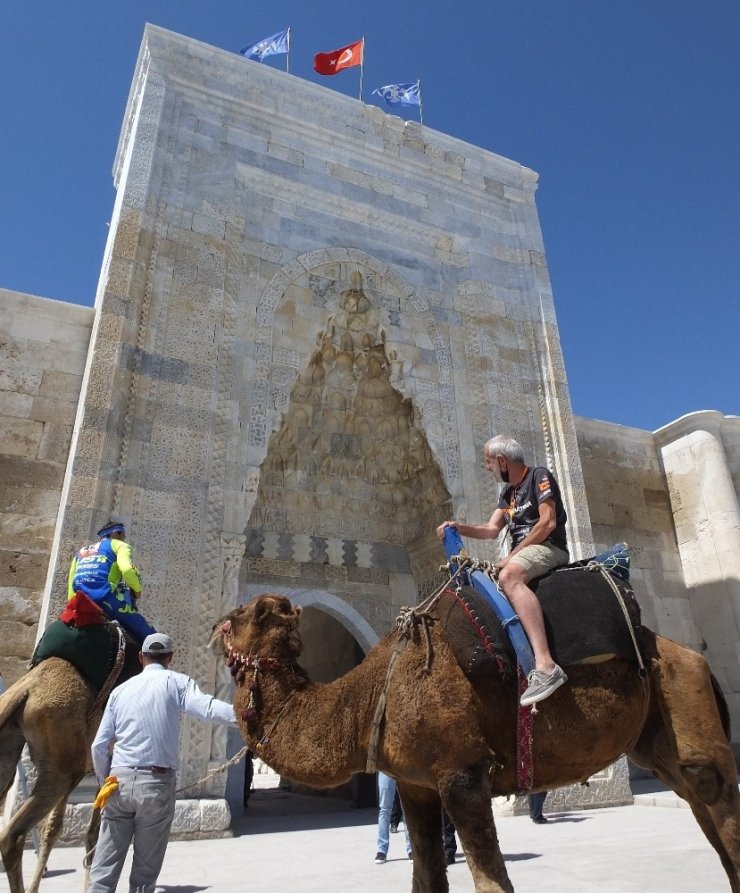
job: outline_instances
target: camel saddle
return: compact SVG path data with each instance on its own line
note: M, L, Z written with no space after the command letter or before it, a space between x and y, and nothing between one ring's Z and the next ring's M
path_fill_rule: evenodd
M637 663L635 641L639 646L641 624L639 606L633 592L618 578L607 579L604 573L596 569L571 565L551 572L530 582L542 606L548 641L554 660L563 667L575 664L601 662L617 657ZM489 601L468 585L456 590L452 588L445 591L438 604L438 611L449 642L459 664L470 679L496 670L515 677L517 664L516 656L510 640ZM622 602L617 597L613 585L619 589Z
M78 593L68 601L58 620L51 623L44 632L35 649L30 662L31 668L51 657L57 657L70 662L96 690L101 691L107 683L112 686L109 678L115 669L120 646L119 624L112 620L90 599L82 593ZM126 658L114 684L119 684L140 670L138 663L138 646L126 639Z

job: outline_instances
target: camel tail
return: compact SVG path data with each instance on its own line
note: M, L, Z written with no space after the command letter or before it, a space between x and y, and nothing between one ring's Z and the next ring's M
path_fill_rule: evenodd
M5 724L14 716L16 712L24 706L29 694L29 686L24 676L13 685L0 696L0 731L4 728Z
M731 721L730 714L726 700L720 685L714 674L710 672L711 682L723 729L728 740L731 741Z

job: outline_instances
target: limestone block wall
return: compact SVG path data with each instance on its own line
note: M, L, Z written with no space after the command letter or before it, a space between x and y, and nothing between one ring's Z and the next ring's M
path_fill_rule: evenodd
M699 649L705 654L728 699L734 724L736 738L740 737L740 509L737 468L740 460L740 418L715 412L696 412L679 419L655 432L655 439L662 458L676 529L676 540L685 582L690 597L692 613L700 638Z
M33 649L57 514L94 314L92 308L72 305L0 288L0 642L0 671L7 684L13 682L24 670Z
M735 744L740 741L740 511L738 507L740 452L740 418L710 411L690 414L653 433L580 417L575 420L587 497L597 548L625 539L633 549L632 581L643 610L644 622L660 633L695 649L706 657L727 698L733 722Z
M698 650L701 645L701 637L693 620L690 603L690 593L686 586L677 546L672 507L659 449L651 432L576 416L576 426L587 497L592 522L595 547L600 550L621 541L627 541L632 551L631 579L642 608L644 623L664 635Z

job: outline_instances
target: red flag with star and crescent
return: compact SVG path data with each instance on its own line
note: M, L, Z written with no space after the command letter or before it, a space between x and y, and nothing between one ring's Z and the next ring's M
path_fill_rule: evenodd
M317 53L314 58L314 70L321 75L333 75L346 68L362 65L363 47L363 39L329 53Z

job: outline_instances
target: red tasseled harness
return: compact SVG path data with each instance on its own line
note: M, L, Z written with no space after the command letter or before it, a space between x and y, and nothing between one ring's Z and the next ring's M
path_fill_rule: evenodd
M530 792L533 782L533 729L534 723L532 707L523 707L519 704L517 712L516 746L517 750L517 788L520 793ZM454 598L460 606L480 639L483 649L496 660L499 670L503 673L503 661L471 604L467 601L461 591L449 588L445 590L444 595ZM518 698L528 686L527 677L517 664L518 678Z

